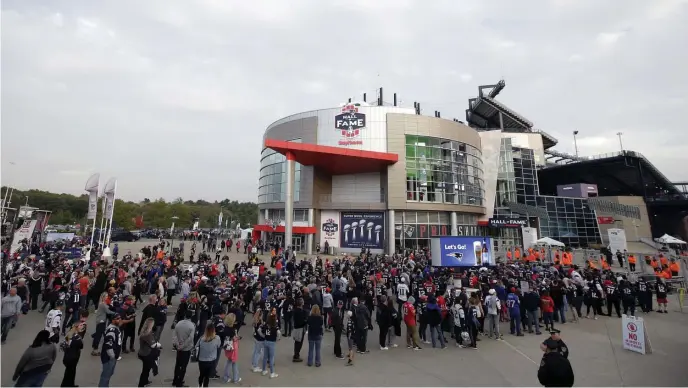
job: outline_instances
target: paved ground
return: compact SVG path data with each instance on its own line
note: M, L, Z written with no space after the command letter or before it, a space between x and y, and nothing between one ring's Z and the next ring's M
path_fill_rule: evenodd
M291 364L293 341L287 337L278 342L276 367L279 377L273 380L250 372L251 340L248 335L240 342L240 370L243 386L531 386L539 386L536 375L541 355L539 348L542 336L513 337L507 334L502 342L483 339L477 351L452 347L445 350L433 349L428 345L421 351L415 352L404 348L402 340L398 339L399 348L381 352L376 345L377 329L369 335L368 343L371 353L366 355L357 355L355 367L346 367L343 360L334 359L332 333L326 333L323 345L323 367L310 369L303 364ZM570 359L575 372L577 386L685 386L688 382L688 363L684 356L688 341L685 329L688 324L688 315L672 311L667 315L653 313L646 316L649 337L655 350L653 354L644 356L621 349L621 321L616 318L603 318L562 326L562 335L571 350ZM0 382L1 386L10 386L12 374L19 357L43 325L44 317L35 311L21 317L17 328L11 331L6 345L2 346L2 373ZM133 355L124 355L111 381L111 386L136 386L142 363ZM77 385L96 386L101 369L100 358L89 356L91 343L87 342L78 369ZM169 324L163 333L162 342L164 347L160 364L160 375L152 379L155 386L170 386L175 356L170 344L171 338ZM44 386L59 386L64 370L59 353L57 361ZM190 364L187 373L187 384L195 387L198 374L197 364ZM148 242L120 244L121 253L126 253L127 249L137 250ZM211 381L211 386L226 385L218 381ZM240 260L244 256L233 254L233 260ZM306 358L307 349L303 349L301 357ZM93 332L94 324L90 321L89 331ZM508 331L508 325L503 324L502 329Z

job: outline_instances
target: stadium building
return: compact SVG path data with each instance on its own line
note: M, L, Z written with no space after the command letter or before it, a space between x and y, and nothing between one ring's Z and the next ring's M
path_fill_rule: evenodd
M597 247L608 242L605 229L615 227L634 230L626 238L638 242L669 231L650 223L653 218L667 219L659 209L674 206L687 198L641 155L627 151L601 158L579 158L554 151L557 140L495 99L505 86L504 80L496 84L479 87L478 96L470 99L465 121L444 118L436 110L433 116L423 115L419 102L411 108L398 106L396 93L390 103L384 100L382 87L373 101L349 101L337 107L299 113L274 122L265 131L261 156L258 202L261 214L252 236L274 238L310 255L317 245L331 247L334 252L358 252L364 247L380 253L429 246L431 236L492 236L496 253L546 235L575 247ZM614 160L624 165L624 176L617 178ZM646 205L647 196L638 196L639 192L655 195L653 205Z

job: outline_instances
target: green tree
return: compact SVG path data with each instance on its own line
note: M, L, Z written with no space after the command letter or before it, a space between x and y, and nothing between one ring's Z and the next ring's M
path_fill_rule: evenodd
M211 202L203 200L185 201L180 197L171 202L167 202L162 198L152 201L146 197L139 203L117 199L114 208L113 221L115 226L127 229L135 229L135 218L142 215L145 228L169 228L173 222L172 217L177 216L176 228L191 228L194 220L198 220L201 228L217 228L218 215L222 210L224 218L234 222L240 222L243 228L254 224L258 218L258 205L251 202L240 202L227 199ZM76 196L69 194L60 194L37 190L29 190L25 191L15 190L11 199L11 207L17 207L24 205L27 196L29 205L44 210L52 211L50 223L54 225L63 224L86 223L88 200L87 195ZM102 204L99 201L98 208L99 213L95 225L100 226ZM5 187L0 193L4 196Z

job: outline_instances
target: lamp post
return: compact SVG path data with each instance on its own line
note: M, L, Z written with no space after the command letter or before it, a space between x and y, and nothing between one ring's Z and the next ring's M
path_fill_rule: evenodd
M619 139L620 149L622 153L624 150L622 141L622 137L623 133L621 132L617 132L616 135L617 135Z
M578 157L579 155L577 144L577 136L579 132L578 130L574 130L573 133L574 144L575 150L575 156Z

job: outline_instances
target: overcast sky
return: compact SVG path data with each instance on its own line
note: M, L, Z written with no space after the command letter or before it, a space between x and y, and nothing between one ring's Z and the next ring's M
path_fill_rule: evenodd
M387 96L396 91L404 106L419 101L427 115L438 109L444 117L464 118L468 98L476 96L478 87L505 78L507 86L498 99L559 139L558 150L573 153L572 130L580 130L578 144L582 156L619 151L617 132L623 132L623 147L643 153L672 180L688 180L686 169L688 138L686 126L688 71L688 5L682 0L444 1L371 0L257 1L210 0L158 1L49 1L3 0L2 11L2 184L80 194L89 175L99 171L103 178L119 177L118 195L126 199L158 198L256 200L262 134L269 123L292 113L330 107L383 85Z

